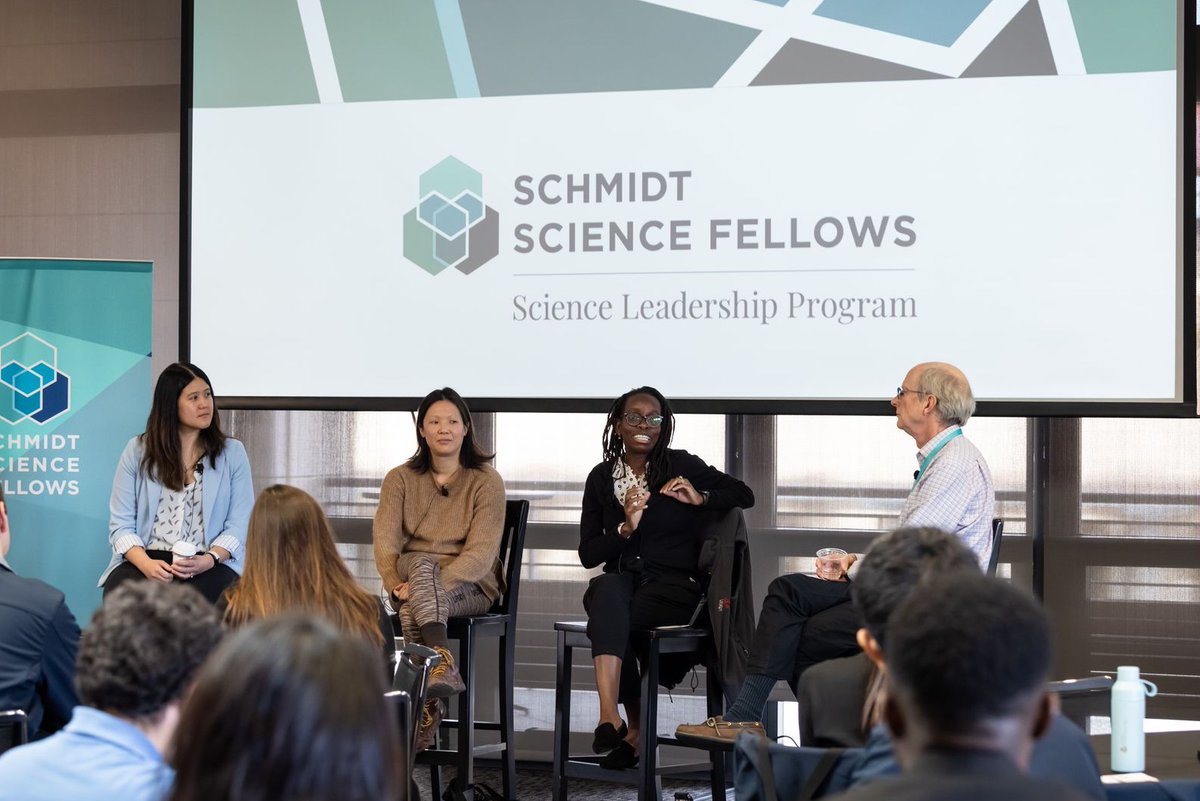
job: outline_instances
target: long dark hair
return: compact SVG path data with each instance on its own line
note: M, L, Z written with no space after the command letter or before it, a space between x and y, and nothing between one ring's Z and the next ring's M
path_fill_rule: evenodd
M212 383L202 369L191 363L176 362L165 369L159 377L155 387L152 404L145 431L141 436L144 452L141 465L149 478L172 490L182 490L186 482L186 469L191 466L184 465L180 445L180 424L178 410L178 401L187 385L196 379L202 379L212 390ZM211 466L215 466L215 459L224 449L226 437L220 429L219 416L214 394L212 416L209 426L199 432L199 440L204 449L204 454Z
M479 468L493 458L495 454L486 454L479 446L475 438L470 411L464 399L453 388L445 387L430 392L421 402L418 408L415 423L417 431L417 450L406 463L409 468L420 474L428 472L432 466L432 458L429 445L421 434L421 430L429 409L435 402L444 401L452 403L456 408L466 428L466 432L459 454L459 462L463 467L471 469Z
M309 801L374 801L398 797L401 777L396 719L383 696L386 688L377 650L358 634L340 631L327 621L310 615L288 614L255 622L231 634L200 671L177 728L173 760L177 773L170 801L275 801L279 799L305 799Z
M646 478L648 487L652 490L656 490L668 480L670 469L667 452L673 435L674 417L670 404L656 388L643 386L628 391L616 399L610 407L605 428L602 437L604 462L614 466L623 456L624 447L618 431L618 426L625 409L626 402L633 396L641 394L651 396L658 402L663 418L659 437L647 460Z

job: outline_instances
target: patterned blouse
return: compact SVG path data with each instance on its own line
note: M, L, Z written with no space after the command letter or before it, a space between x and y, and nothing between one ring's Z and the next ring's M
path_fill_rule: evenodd
M206 550L203 514L203 469L198 466L193 473L194 481L178 491L163 487L151 534L146 547L150 550L170 550L176 541L190 542L196 545L198 552Z
M614 493L618 503L624 505L627 492L631 489L638 488L644 493L649 494L648 484L645 472L640 476L636 475L631 467L622 459L617 462L613 469L614 487Z

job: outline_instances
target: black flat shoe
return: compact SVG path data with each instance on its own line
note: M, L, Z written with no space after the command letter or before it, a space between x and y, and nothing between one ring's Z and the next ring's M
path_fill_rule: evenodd
M628 732L627 726L623 721L619 730L610 723L604 722L594 730L594 738L592 746L593 753L600 754L610 752L624 742L624 738Z
M620 770L636 768L639 761L638 755L631 744L626 741L622 740L616 748L599 760L599 767L611 770Z

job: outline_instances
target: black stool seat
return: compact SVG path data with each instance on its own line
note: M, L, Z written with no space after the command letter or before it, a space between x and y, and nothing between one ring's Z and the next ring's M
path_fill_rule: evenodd
M718 715L722 712L723 696L716 668L711 659L713 652L710 633L705 629L689 627L670 627L634 632L635 648L649 655L642 671L641 718L642 731L638 767L633 770L611 770L600 767L596 755L574 756L569 754L572 657L574 648L591 648L585 622L556 622L557 658L555 727L552 786L552 801L567 801L567 779L573 778L637 783L639 801L659 801L662 797L661 775L710 771L713 800L725 798L725 762L722 754L714 750L707 761L662 767L657 764L657 745L677 743L675 737L657 736L657 707L659 672L659 656L670 653L690 653L701 657L707 662L706 689L708 715Z

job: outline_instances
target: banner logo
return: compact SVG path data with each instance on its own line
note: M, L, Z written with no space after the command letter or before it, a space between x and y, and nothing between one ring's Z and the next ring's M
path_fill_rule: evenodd
M14 425L27 419L43 425L70 410L70 377L57 369L57 348L28 331L0 345L0 420Z
M457 158L447 157L419 177L420 201L403 218L404 256L434 276L449 266L469 275L497 255L499 242L499 216L494 209L484 205L481 174Z

